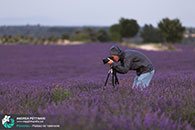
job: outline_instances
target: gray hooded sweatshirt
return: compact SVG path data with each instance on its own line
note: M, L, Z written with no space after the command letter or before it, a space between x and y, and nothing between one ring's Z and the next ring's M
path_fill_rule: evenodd
M138 51L134 50L126 49L128 50L119 50L121 49L117 46L113 45L110 49L110 55L118 55L119 57L120 65L118 62L114 62L110 65L119 73L124 74L128 72L128 70L135 70L137 75L139 76L144 73L152 71L154 68L152 64L152 63L148 57L147 57L142 53Z

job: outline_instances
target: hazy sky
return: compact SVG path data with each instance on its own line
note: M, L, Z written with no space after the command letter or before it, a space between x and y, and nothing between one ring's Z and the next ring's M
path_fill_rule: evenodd
M0 0L0 25L24 25L28 24L33 25L37 24L44 25L59 25L66 26L70 25L73 26L77 25L81 26L85 25L89 25L108 26L118 22L121 17L132 19L136 19L138 23L142 26L145 24L153 24L155 27L159 21L163 18L168 17L171 19L175 18L179 18L183 25L190 27L195 27L195 0Z

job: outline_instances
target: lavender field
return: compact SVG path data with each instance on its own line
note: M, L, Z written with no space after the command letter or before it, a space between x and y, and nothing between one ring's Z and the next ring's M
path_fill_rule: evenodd
M131 88L135 75L135 71L129 71L126 75L118 74L119 82L119 86L113 89L110 80L105 90L103 87L109 66L102 63L102 59L109 55L109 48L116 43L87 43L89 44L60 46L61 45L0 45L0 110L1 114L20 114L57 115L56 122L60 124L62 130L75 130L79 129L86 130L159 130L191 130L195 129L195 45L175 45L180 51L149 51L139 50L151 59L156 71L149 87L143 91ZM122 49L126 49L129 47L119 46Z

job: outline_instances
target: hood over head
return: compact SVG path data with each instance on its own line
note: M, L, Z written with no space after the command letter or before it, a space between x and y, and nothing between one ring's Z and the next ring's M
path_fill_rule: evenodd
M120 56L122 52L118 46L114 45L110 48L110 57L112 55L116 55Z

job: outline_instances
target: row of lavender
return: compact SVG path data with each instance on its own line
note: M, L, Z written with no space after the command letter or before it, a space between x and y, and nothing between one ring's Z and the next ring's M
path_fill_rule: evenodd
M109 67L102 64L102 58L107 57L109 49L114 43L101 44L95 43L81 45L63 46L52 45L48 46L40 45L24 45L0 46L0 108L1 114L39 114L54 115L58 118L58 122L63 128L70 129L132 129L194 129L195 127L195 64L195 46L191 45L187 46L181 45L176 45L181 51L166 51L160 52L140 50L151 59L154 65L156 72L149 87L143 91L131 88L135 72L131 71L126 75L118 74L120 84L117 89L112 89L110 82L105 90L102 89ZM120 46L121 49L126 49L128 47Z

